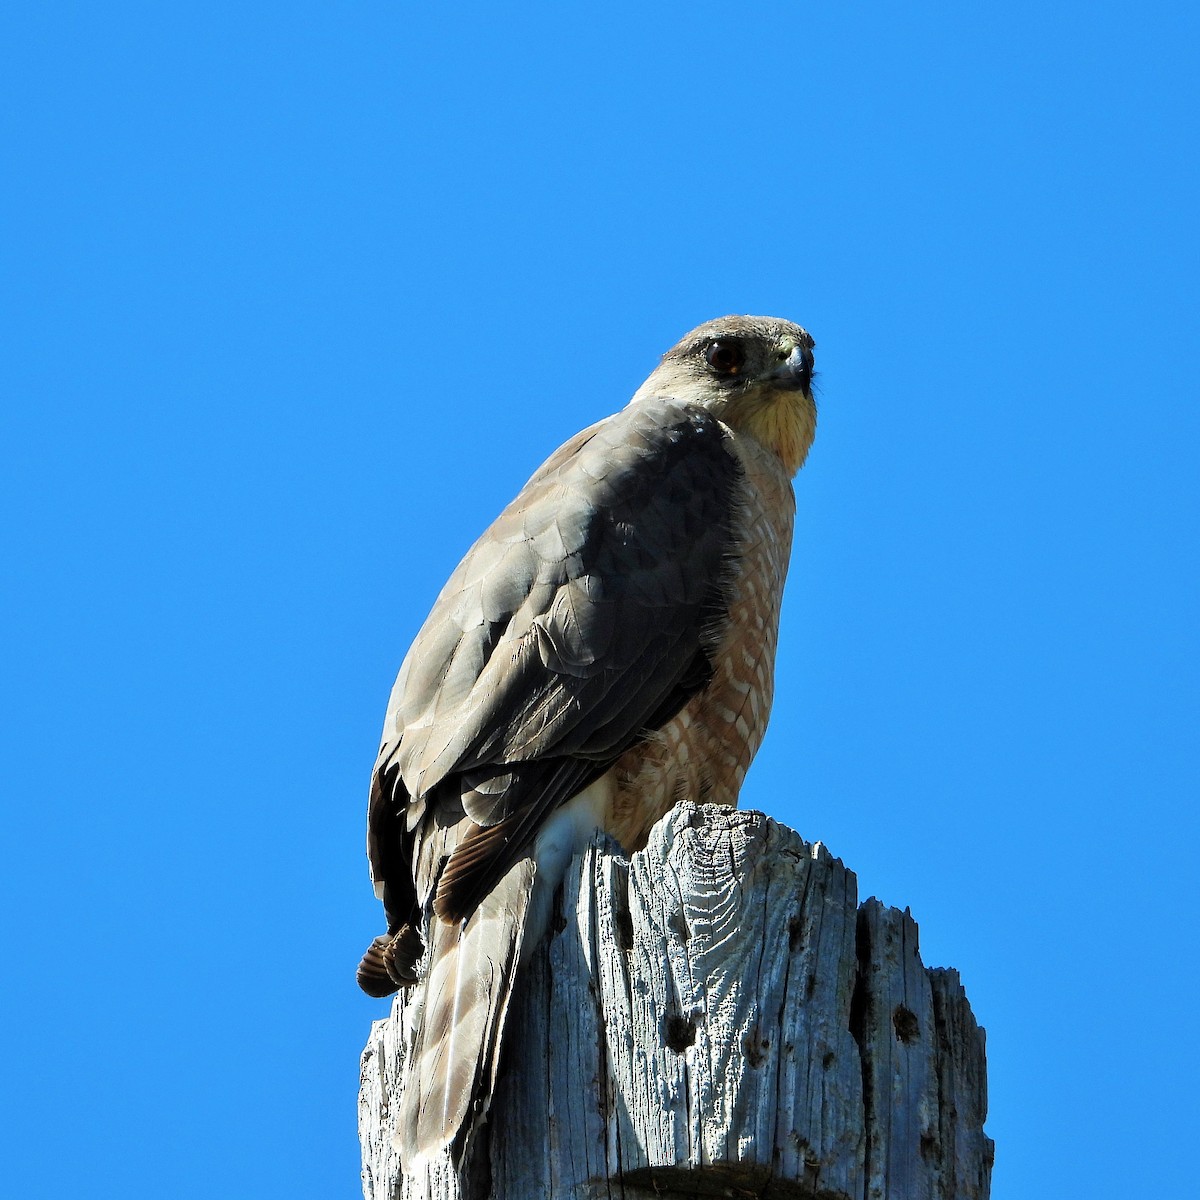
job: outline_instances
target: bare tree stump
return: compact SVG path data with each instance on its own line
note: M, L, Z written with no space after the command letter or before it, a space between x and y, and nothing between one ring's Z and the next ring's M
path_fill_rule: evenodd
M516 1200L725 1196L833 1200L988 1200L993 1142L982 1133L986 1109L985 1043L955 971L923 968L912 916L868 899L859 909L855 876L825 850L759 813L683 804L666 816L632 860L602 837L567 871L556 926L528 967L510 1013L505 1057L478 1171L463 1183L443 1159L406 1176L392 1148L392 1118L403 1081L415 996L400 996L389 1018L375 1023L363 1057L359 1112L366 1200Z

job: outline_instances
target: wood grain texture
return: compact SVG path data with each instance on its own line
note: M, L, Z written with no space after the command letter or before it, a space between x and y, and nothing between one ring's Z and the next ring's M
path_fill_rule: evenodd
M859 909L855 876L827 851L759 813L684 803L657 824L645 849L629 859L610 841L599 839L568 872L552 932L526 969L513 999L507 1045L490 1124L470 1176L461 1180L439 1159L406 1176L391 1140L420 987L396 999L390 1018L375 1023L363 1059L359 1115L366 1200L518 1200L718 1196L839 1200L987 1200L993 1146L982 1130L987 1108L984 1042L956 972L922 967L912 917L870 899Z

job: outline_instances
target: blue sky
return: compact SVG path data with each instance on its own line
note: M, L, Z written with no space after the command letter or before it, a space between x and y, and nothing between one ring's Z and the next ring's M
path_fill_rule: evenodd
M366 785L392 675L439 587L461 553L546 454L578 428L621 406L667 346L695 323L726 312L772 313L803 322L818 339L820 433L798 485L799 524L785 609L774 724L742 797L842 856L867 894L915 912L926 963L957 966L988 1037L996 1200L1190 1194L1195 1120L1197 681L1197 15L1184 5L729 5L560 7L262 4L59 4L12 5L1 20L5 350L0 363L0 736L5 782L3 1089L6 1191L15 1196L355 1196L357 1055L382 1005L358 994L352 971L380 921L361 852Z

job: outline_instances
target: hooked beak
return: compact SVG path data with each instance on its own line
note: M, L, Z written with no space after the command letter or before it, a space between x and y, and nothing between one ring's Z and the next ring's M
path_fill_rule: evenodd
M801 390L806 396L811 394L811 386L814 363L814 357L811 349L805 346L795 346L786 358L772 373L770 378L777 386L791 390Z

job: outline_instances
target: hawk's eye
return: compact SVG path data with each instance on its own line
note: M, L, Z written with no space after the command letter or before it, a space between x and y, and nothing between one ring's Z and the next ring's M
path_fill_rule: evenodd
M737 375L745 363L745 351L741 343L735 340L722 339L711 342L705 350L704 356L709 366L720 375L730 376Z

